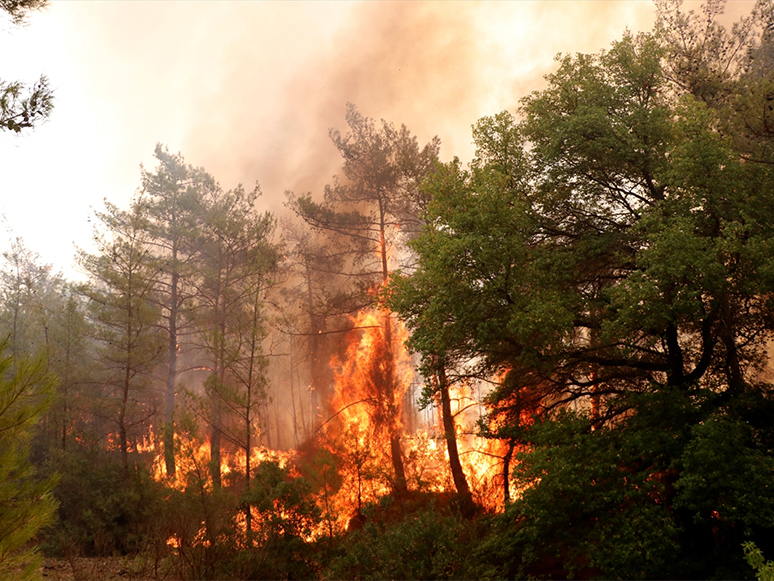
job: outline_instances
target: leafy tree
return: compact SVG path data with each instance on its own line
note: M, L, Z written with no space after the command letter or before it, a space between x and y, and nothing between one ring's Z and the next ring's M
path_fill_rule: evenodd
M762 372L771 331L771 278L768 255L774 236L770 219L771 165L750 162L731 134L725 103L735 102L743 69L726 68L722 100L673 72L682 66L663 34L628 35L600 54L560 57L546 89L523 99L519 124L506 114L480 121L473 136L479 149L469 171L456 161L440 166L425 187L433 197L427 208L428 227L413 245L420 259L417 273L395 280L390 302L414 330L411 342L429 365L439 352L470 374L501 379L488 397L487 433L527 446L513 473L524 493L500 519L504 529L493 538L493 561L503 576L740 576L745 569L737 547L746 534L767 543L774 526L751 506L770 504L770 431L771 389ZM695 43L709 62L718 44ZM762 28L769 22L761 16L753 25Z
M8 341L0 345L0 574L5 578L33 579L37 577L41 563L35 546L30 543L39 530L51 522L56 505L51 494L55 481L54 477L44 480L37 479L30 463L28 443L36 424L52 401L54 378L46 373L43 359L16 361L9 352Z
M463 170L457 160L447 164L439 164L422 186L431 200L425 217L434 227L429 227L411 244L419 258L419 268L410 275L395 275L385 295L391 307L406 319L413 333L408 344L423 356L422 371L429 380L423 394L426 400L440 398L451 468L458 491L465 497L466 482L459 462L455 460L456 441L448 398L450 384L467 380L476 364L481 366L480 373L485 374L497 370L497 362L477 359L475 355L494 345L483 345L484 341L497 342L497 334L506 331L501 325L510 308L508 295L526 293L527 283L520 283L520 274L513 260L525 252L518 227L525 223L524 208L517 195L527 182L522 140L517 131L513 116L506 112L479 121L474 128L478 154L470 171ZM508 421L501 428L507 429Z

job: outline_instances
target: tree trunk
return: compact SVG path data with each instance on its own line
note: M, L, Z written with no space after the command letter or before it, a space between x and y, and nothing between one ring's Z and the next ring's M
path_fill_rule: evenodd
M121 406L119 412L118 422L119 426L119 440L125 480L129 478L128 445L128 440L126 426L126 412L128 404L128 398L130 379L130 372L129 359L127 359L127 365L125 371L125 376L122 388L122 397Z
M508 440L508 449L504 457L503 470L502 474L503 476L503 494L504 506L508 506L511 503L509 482L510 476L510 465L515 446L515 444L512 440Z
M179 277L177 270L177 249L173 247L172 258L172 272L170 286L170 301L168 325L169 329L168 356L168 370L166 386L165 413L165 424L163 441L166 473L169 478L174 478L176 473L174 450L174 420L175 398L177 354L178 345L177 328L177 289Z
M210 463L211 476L214 488L221 488L221 431L222 421L221 398L220 394L225 377L225 334L226 300L223 294L223 264L222 249L218 248L218 273L215 292L215 303L214 307L215 321L215 333L213 342L215 365L214 373L216 385L214 385L210 395L211 405Z
M246 421L246 444L245 449L246 453L245 468L245 495L249 495L251 483L251 448L252 444L251 435L251 424L252 419L250 415L251 396L251 392L248 387L246 414L245 423ZM253 544L252 525L252 519L251 506L248 501L245 508L246 526L246 539L248 548L252 548Z
M310 432L319 426L319 418L323 414L322 405L326 399L323 393L325 389L324 378L324 366L321 360L321 343L319 334L322 330L319 319L315 312L313 293L311 268L309 262L309 256L304 256L307 288L307 307L309 315L310 333L310 343L309 347L310 361L310 407Z
M299 442L298 431L298 417L296 403L294 384L293 348L293 344L292 335L289 335L289 373L290 391L292 415L293 429L294 443L297 447Z
M469 513L474 507L471 492L461 465L457 443L454 417L451 410L451 403L448 384L445 369L440 361L436 374L441 402L442 419L449 458L449 463L455 487L460 498L463 513Z
M391 458L395 476L396 492L407 492L407 484L402 454L402 449L398 424L401 414L401 402L395 400L395 360L390 313L385 310L383 318L384 337L389 357L389 375L385 383L383 397L387 403L389 411L388 417L390 434L390 446ZM386 218L384 206L381 197L379 201L380 219L380 254L382 269L382 276L383 284L387 283L389 277L388 260L386 244Z

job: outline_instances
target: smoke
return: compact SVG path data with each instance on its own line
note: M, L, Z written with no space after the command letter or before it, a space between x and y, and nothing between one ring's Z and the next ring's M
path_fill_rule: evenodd
M101 207L104 196L124 208L140 183L139 163L152 169L154 144L160 142L212 173L225 188L261 182L266 209L281 212L285 189L318 194L340 167L340 160L327 135L330 128L344 129L345 103L354 102L365 116L407 125L423 144L437 134L442 140L442 159L472 157L470 125L482 116L517 107L520 98L543 85L542 76L551 71L556 52L593 52L606 47L626 29L650 29L654 5L644 0L605 1L426 2L57 2L32 18L29 26L0 37L0 47L13 58L4 60L1 78L33 78L46 73L55 89L55 111L50 121L23 138L0 137L0 151L6 162L0 182L1 210L27 244L68 271L69 239L89 249L91 208ZM41 211L29 212L29 195L34 195Z
M442 158L471 158L470 125L482 116L517 107L519 98L542 85L542 76L550 70L557 51L597 51L619 37L625 28L648 28L652 21L653 7L647 2L520 2L504 3L370 2L339 6L324 25L303 17L311 7L293 3L294 18L282 20L288 14L271 14L292 37L273 47L251 36L252 27L245 25L221 57L220 91L210 94L202 110L212 113L191 122L181 143L183 152L191 151L220 180L262 183L265 203L273 210L279 210L284 190L319 192L341 165L338 154L328 138L329 128L343 128L346 102L354 102L365 116L406 124L423 145L437 134L442 138ZM295 68L286 69L287 58ZM278 57L283 49L292 52Z

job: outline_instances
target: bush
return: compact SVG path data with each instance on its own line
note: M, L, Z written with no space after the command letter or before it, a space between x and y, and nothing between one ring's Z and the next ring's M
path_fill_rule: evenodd
M479 575L466 565L471 556L471 545L461 543L461 536L465 534L466 525L461 519L450 515L446 516L439 514L431 507L407 516L402 520L392 524L376 521L374 506L364 510L367 521L363 528L349 534L340 540L340 545L322 576L328 579L453 579Z
M227 488L212 488L203 470L198 478L190 477L184 491L172 491L169 501L170 524L176 547L170 560L178 576L185 579L253 579L312 578L316 576L317 564L311 557L315 545L307 540L320 521L320 511L311 499L309 484L304 479L291 476L289 470L274 462L263 462L254 469L251 487L239 499ZM248 506L252 508L252 520L249 534L245 514Z
M88 556L100 556L136 554L164 540L158 528L164 508L163 487L154 481L144 468L136 468L126 479L121 462L109 453L97 450L78 449L66 452L54 451L47 464L48 471L57 470L61 476L53 494L59 503L57 527L47 534L45 548L49 554L60 556L79 555Z

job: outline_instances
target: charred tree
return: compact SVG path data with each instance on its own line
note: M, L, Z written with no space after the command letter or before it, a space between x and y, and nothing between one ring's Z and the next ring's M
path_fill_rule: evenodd
M421 224L419 214L425 203L418 185L432 167L438 153L439 141L436 137L421 150L415 137L403 126L399 129L384 121L379 126L371 119L363 117L351 103L347 109L346 120L350 130L344 135L335 129L330 132L331 139L343 157L344 183L336 179L332 186L326 186L324 203L313 202L310 195L290 198L290 206L313 228L333 234L347 249L346 271L339 273L357 281L350 292L362 306L373 306L375 293L388 279L390 272L390 255L396 246L417 232ZM381 383L380 408L390 413L381 419L390 432L389 443L397 491L406 491L406 483L400 439L400 404L395 401L395 377L385 377ZM382 318L384 337L392 361L392 326L389 313L385 311ZM386 369L394 369L394 365L388 365Z

